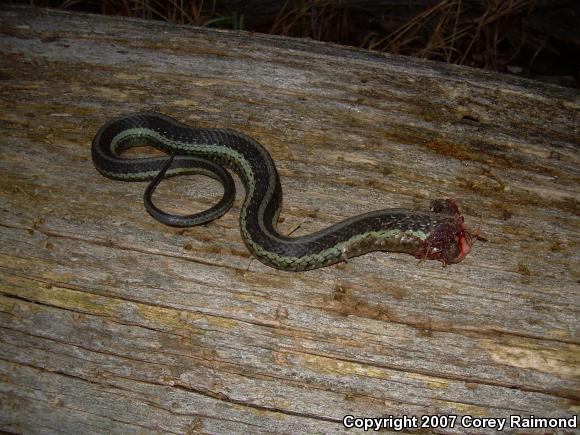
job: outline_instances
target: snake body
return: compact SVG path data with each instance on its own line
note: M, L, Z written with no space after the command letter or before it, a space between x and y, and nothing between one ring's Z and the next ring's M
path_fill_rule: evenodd
M352 217L315 233L298 237L289 237L277 231L277 223L282 203L282 187L274 162L266 149L252 138L231 129L192 128L164 115L153 112L142 112L114 119L102 126L94 138L92 146L92 159L97 170L106 177L124 181L136 181L153 180L145 195L146 208L154 218L168 225L187 226L209 222L223 215L232 205L235 195L234 183L226 168L237 174L245 186L246 196L240 214L240 226L243 239L250 252L262 262L275 268L292 271L310 270L326 266L372 251L408 252L418 258L439 260L445 264L460 262L467 254L471 246L469 232L464 228L463 218L454 202L448 198L432 201L430 212L421 212L404 209L384 209ZM199 173L218 179L224 187L224 195L221 201L209 210L191 216L176 216L165 213L154 206L150 196L162 177ZM168 156L125 159L119 155L128 148L149 145L172 155Z

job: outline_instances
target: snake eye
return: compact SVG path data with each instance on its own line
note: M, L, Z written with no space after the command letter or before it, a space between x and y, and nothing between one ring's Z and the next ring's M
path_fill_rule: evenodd
M460 213L458 207L453 200L449 199L436 199L431 202L430 206L431 212L455 216L460 216Z

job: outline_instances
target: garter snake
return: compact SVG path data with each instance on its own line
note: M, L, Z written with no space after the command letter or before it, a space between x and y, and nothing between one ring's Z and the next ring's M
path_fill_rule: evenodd
M277 230L278 217L282 204L282 190L279 176L273 160L267 150L252 138L231 129L192 128L164 115L153 112L141 112L110 120L97 133L92 144L92 159L97 170L106 177L124 181L138 181L153 180L144 195L147 210L157 221L174 226L188 226L206 223L223 215L232 205L235 195L234 181L226 168L238 174L247 192L240 214L240 226L243 239L250 252L262 262L275 268L292 271L315 269L373 251L401 252L411 254L417 258L439 260L445 264L460 262L470 251L471 238L463 223L463 218L454 202L449 199L433 200L429 213L402 209L385 209L354 216L315 233L298 237L288 237ZM152 203L151 196L161 179L182 174L200 173L217 179L224 186L224 195L220 202L206 211L188 216L171 215L160 210ZM158 157L122 158L121 153L129 148L150 145L171 155Z

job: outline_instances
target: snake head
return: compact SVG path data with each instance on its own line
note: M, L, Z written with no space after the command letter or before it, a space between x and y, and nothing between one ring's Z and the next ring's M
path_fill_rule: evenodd
M444 265L448 264L459 263L467 256L471 249L472 243L472 236L465 226L463 217L454 201L450 199L438 199L431 202L431 211L443 215L448 215L450 219L445 219L435 222L429 235L424 241L420 250L415 255L416 258L437 260L441 261Z

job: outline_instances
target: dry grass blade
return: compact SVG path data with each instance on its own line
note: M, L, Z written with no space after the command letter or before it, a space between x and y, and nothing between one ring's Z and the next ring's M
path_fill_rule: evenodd
M511 41L509 33L509 24L513 25L513 20L532 12L536 6L537 0L485 0L480 3L466 2L462 0L441 0L412 18L386 36L378 39L376 34L364 40L363 47L390 52L443 60L448 62L473 65L497 69L504 66L518 54L525 41L525 35L521 32L517 41Z
M566 2L554 0L421 0L412 3L402 0L384 0L373 2L366 0L284 0L262 0L255 2L243 0L30 0L41 6L55 5L65 9L100 10L103 14L131 16L147 19L158 19L181 24L222 27L236 30L245 29L288 36L307 37L391 53L408 55L497 70L502 70L513 64L522 65L528 70L539 55L554 51L546 35L530 33L529 22L555 7L565 13ZM522 60L522 55L532 60ZM421 5L429 5L421 11Z

